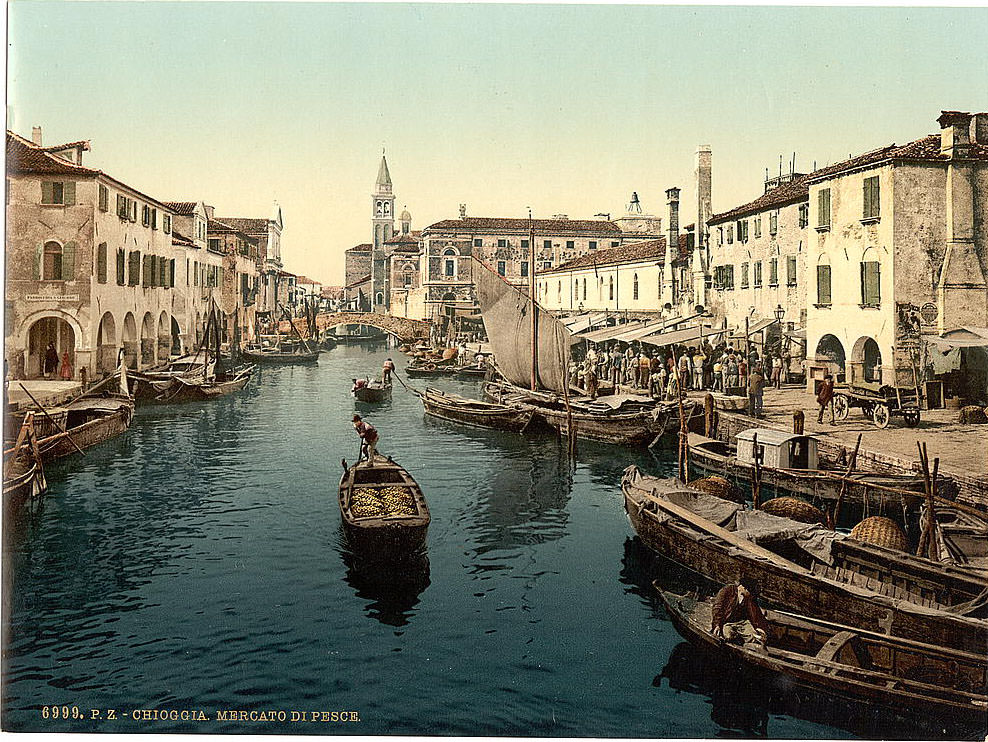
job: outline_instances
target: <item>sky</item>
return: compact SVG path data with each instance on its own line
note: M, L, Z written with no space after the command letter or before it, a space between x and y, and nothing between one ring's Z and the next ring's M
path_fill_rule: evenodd
M682 188L682 225L694 221L694 153L701 143L713 148L713 212L725 211L761 195L766 168L778 173L780 155L802 172L894 142L901 144L936 131L940 110L988 111L988 8L842 7L220 2L76 2L12 0L8 6L8 128L26 137L41 125L46 145L88 138L93 145L84 162L161 200L204 200L221 216L266 217L280 203L285 223L281 248L286 269L331 285L342 284L344 251L371 236L371 199L382 150L386 150L399 212L407 206L416 229L457 215L462 202L470 216L535 217L620 215L636 190L646 211L666 219L665 189Z

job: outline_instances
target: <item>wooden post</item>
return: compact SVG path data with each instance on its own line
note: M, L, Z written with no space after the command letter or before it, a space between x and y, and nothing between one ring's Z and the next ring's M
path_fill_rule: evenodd
M715 418L716 412L714 396L708 392L704 397L704 419L705 423L704 432L705 436L711 438L715 437Z
M530 269L529 274L529 285L531 320L531 391L537 391L537 323L535 297L536 286L535 275L535 251L534 224L531 213L529 208L529 225L530 229L529 252ZM570 349L567 348L564 355L565 377L564 381L567 391L569 382L568 372Z
M797 409L793 413L793 433L796 435L804 435L804 428L805 416L802 410Z
M856 460L862 438L862 434L859 433L855 447L850 457L847 469L842 479L841 488L833 509L830 515L828 524L831 529L835 529L837 524L842 503L845 496L850 476L855 468Z
M760 508L760 493L761 471L761 461L758 450L758 444L757 433L754 433L752 442L753 448L753 456L754 466L752 472L752 484L753 506L756 510Z

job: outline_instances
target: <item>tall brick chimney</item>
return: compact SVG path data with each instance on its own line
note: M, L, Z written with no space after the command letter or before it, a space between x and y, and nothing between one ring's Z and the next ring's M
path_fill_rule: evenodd
M706 300L709 261L709 236L707 224L712 215L712 153L710 145L701 145L697 148L695 160L696 216L692 271L693 299L695 304L706 306Z
M32 140L34 144L40 147L43 146L42 141L42 127L38 126L34 126L32 129Z
M674 187L666 190L666 195L668 206L668 246L674 255L678 255L679 231L679 209L680 189Z

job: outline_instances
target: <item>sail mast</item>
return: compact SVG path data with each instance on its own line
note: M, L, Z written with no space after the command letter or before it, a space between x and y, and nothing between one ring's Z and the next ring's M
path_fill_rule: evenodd
M535 304L535 252L534 223L532 219L531 207L529 207L529 225L530 229L529 250L529 290L531 321L531 391L537 391L537 314Z

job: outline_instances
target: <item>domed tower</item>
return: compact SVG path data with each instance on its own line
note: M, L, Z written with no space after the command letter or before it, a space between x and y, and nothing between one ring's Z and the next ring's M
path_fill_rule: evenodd
M411 230L411 215L406 206L399 217L401 225L401 234L410 234Z

